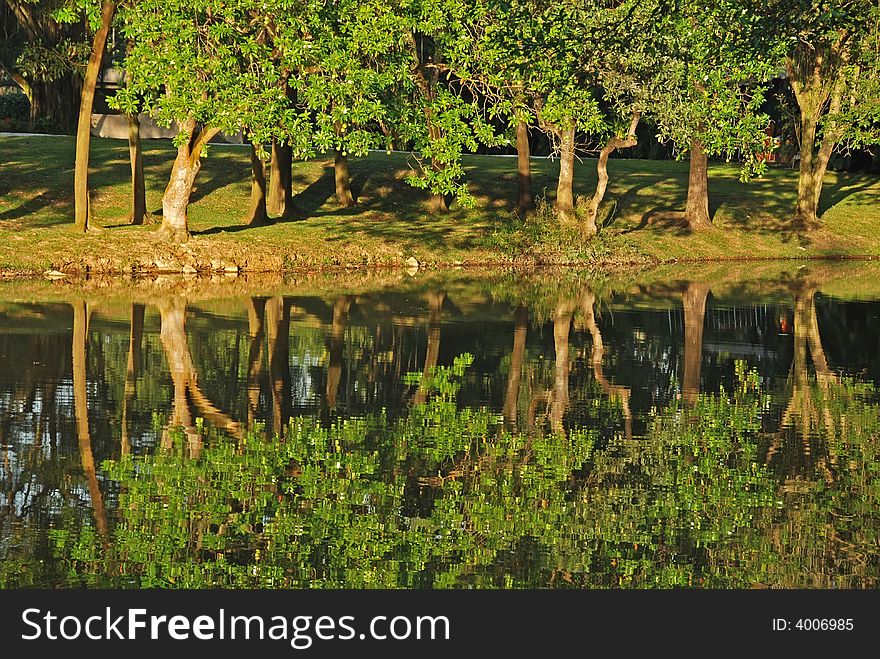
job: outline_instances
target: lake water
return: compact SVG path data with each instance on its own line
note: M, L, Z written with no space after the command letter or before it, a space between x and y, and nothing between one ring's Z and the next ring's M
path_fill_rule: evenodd
M167 278L129 282L5 282L0 291L0 587L628 588L877 587L880 574L880 274L873 263L673 268L618 278L549 272L533 274L462 272L215 281Z

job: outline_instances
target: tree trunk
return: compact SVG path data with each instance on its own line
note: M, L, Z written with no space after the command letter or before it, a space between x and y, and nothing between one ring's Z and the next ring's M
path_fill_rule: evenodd
M276 141L272 143L271 158L271 166L267 206L269 214L280 219L286 219L292 216L294 211L292 188L292 150L290 146Z
M252 181L250 201L248 215L244 223L250 226L259 226L265 224L268 218L267 209L266 186L266 169L265 164L258 155L256 146L252 144L251 149Z
M691 143L689 178L685 216L685 220L690 230L700 230L711 226L709 212L708 169L708 157L700 140L695 138Z
M115 2L105 0L102 4L101 25L94 37L92 48L83 83L77 127L74 179L75 223L76 227L84 232L89 229L90 210L88 182L91 119L95 90L100 71L107 39L116 7Z
M709 284L701 283L690 283L683 295L684 325L685 332L684 353L684 369L682 381L682 399L686 404L693 405L696 401L700 392L703 335L705 320L706 302L710 288Z
M341 378L346 323L347 317L352 301L351 296L343 295L337 299L334 305L331 333L329 341L329 360L326 396L328 409L335 409L336 405L338 389Z
M573 187L575 151L575 127L571 127L559 132L560 140L560 169L557 188L556 207L561 222L570 223L576 221Z
M132 211L129 224L136 225L142 225L149 221L146 205L144 171L139 119L136 114L127 114L131 177Z
M520 211L525 211L533 207L534 203L532 191L532 182L530 152L528 125L520 119L517 123L516 138L517 154L518 176L518 199L516 208Z
M162 224L159 234L179 243L184 243L190 238L187 211L194 182L200 168L200 158L203 147L219 130L205 127L196 135L195 130L195 121L191 119L180 127L191 137L185 143L180 145L173 166L169 182L163 195L163 215Z
M505 426L512 432L516 430L517 422L517 413L521 379L524 360L528 325L528 308L524 305L520 304L514 312L514 338L511 359L510 370L508 376L504 406L502 412L504 419Z
M355 201L352 194L350 184L350 177L347 156L337 148L335 151L334 170L335 178L335 189L338 202L342 207L351 207L355 205Z
M792 223L796 228L813 229L819 226L818 208L824 176L833 150L842 133L843 127L834 123L835 118L839 121L845 79L834 65L825 70L820 55L813 53L812 57L796 62L790 58L786 60L786 69L789 82L800 110L800 161L797 205ZM825 118L828 123L824 126L822 143L816 152L818 126L827 102L828 109Z
M598 232L598 212L605 195L609 178L607 168L609 156L617 149L629 148L637 145L636 129L640 119L640 113L633 113L632 120L626 137L622 139L616 136L610 138L600 153L597 162L597 187L588 207L584 233L589 236L595 236Z
M802 110L801 127L800 161L797 204L793 224L802 229L814 229L820 226L818 211L823 181L836 139L832 134L826 135L817 152L815 146L819 117L810 115L807 111ZM832 99L832 106L836 105Z

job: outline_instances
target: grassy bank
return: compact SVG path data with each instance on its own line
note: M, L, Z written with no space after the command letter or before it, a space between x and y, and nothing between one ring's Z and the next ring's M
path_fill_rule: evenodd
M190 211L193 239L186 246L174 246L155 240L152 227L127 227L129 165L126 143L94 138L92 152L93 212L101 231L82 236L72 228L73 137L0 137L0 272L33 273L48 270L106 272L194 267L200 270L234 265L250 271L368 266L402 266L411 257L430 265L564 263L595 265L649 264L691 259L853 257L880 257L880 178L829 172L823 194L823 228L806 234L793 233L785 224L794 205L797 177L791 169L772 169L764 179L741 184L736 166L718 164L709 169L715 228L694 235L681 228L670 213L683 208L686 192L687 162L613 160L610 164L609 223L600 239L586 244L573 234L556 229L546 213L522 221L510 210L516 187L514 159L471 156L466 162L470 184L479 208L436 215L426 213L426 193L410 188L404 180L415 164L406 154L375 154L350 162L354 188L360 204L352 210L336 205L331 164L323 160L294 164L296 202L306 219L250 229L241 225L250 190L248 150L239 146L212 146L196 184ZM158 212L172 161L172 147L165 141L146 142L145 159L148 209ZM535 192L552 200L558 163L535 159ZM594 160L585 160L576 167L576 194L589 195L595 182Z

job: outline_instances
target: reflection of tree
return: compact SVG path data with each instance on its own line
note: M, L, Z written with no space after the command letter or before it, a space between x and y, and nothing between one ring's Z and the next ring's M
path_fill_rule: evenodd
M832 387L839 382L828 366L820 335L815 303L815 288L807 286L797 291L795 296L793 332L794 336L793 358L787 384L788 402L784 409L780 424L780 430L776 433L768 450L767 461L770 462L786 443L786 436L799 435L800 452L805 460L812 457L812 441L823 429L830 438L837 434L831 406L834 401ZM826 457L820 455L816 464L829 482L834 479L828 461L834 466L837 460L832 450ZM815 384L810 378L808 364L808 351L815 370Z
M569 404L569 378L570 372L569 343L569 337L574 311L574 304L569 301L558 303L553 316L555 359L554 384L550 407L550 420L553 431L557 433L564 433L563 417Z
M689 283L682 296L683 300L685 337L684 346L684 365L682 381L682 397L685 402L691 405L695 403L700 391L703 338L705 319L706 303L710 287L708 283Z
M423 370L423 382L427 380L437 366L439 357L442 317L442 308L446 298L446 292L442 290L428 292L427 298L429 306L429 312L426 353ZM421 383L413 398L413 404L417 405L425 402L427 394L427 388Z
M329 340L329 360L326 393L327 406L332 410L336 407L337 394L341 376L345 337L346 320L352 303L352 296L342 295L334 302L332 325Z
M248 300L248 321L250 341L248 355L248 371L247 378L248 400L248 427L252 426L256 420L256 416L259 404L263 366L263 357L265 337L265 316L266 298L253 297Z
M96 525L99 533L106 543L110 538L105 507L97 476L95 461L93 454L88 414L86 356L90 311L85 301L73 302L72 370L73 378L74 407L79 448L83 472L86 477L93 507Z
M126 456L131 451L130 430L130 421L129 414L135 398L138 375L140 367L145 309L144 304L131 304L129 345L122 408L121 433L121 453Z
M284 434L284 427L291 415L292 409L290 371L290 305L283 297L274 297L266 302L266 323L268 327L268 339L269 371L271 383L272 401L272 426L273 432L280 436Z
M218 436L206 444L201 461L189 460L178 452L163 452L111 465L110 475L121 482L120 519L112 556L126 576L144 585L175 587L412 587L631 586L742 585L754 577L751 566L729 569L714 558L753 541L753 511L775 501L768 473L754 462L756 448L750 437L760 409L753 378L740 387L734 400L702 398L689 415L681 415L677 407L659 412L644 441L616 440L605 450L596 449L596 431L574 428L565 433L494 434L495 419L489 410L459 409L456 398L462 363L434 370L426 403L412 408L409 417L392 422L381 416L325 427L306 417L292 420L296 431L283 443L250 436L245 443ZM416 481L423 489L420 502L414 506L408 484ZM374 436L388 437L381 450L375 451Z
M243 436L239 423L217 408L204 393L199 385L197 369L194 364L186 332L186 303L183 298L175 296L164 299L157 305L161 316L161 330L160 334L172 380L174 392L174 401L169 426L182 428L187 438L189 452L192 457L198 457L202 450L202 441L201 432L197 429L192 411L193 406L208 421L216 427L223 429L237 437ZM166 427L163 436L163 446L167 448L171 445L170 428Z
M514 338L509 372L507 382L504 406L502 413L508 430L515 431L517 427L518 403L525 352L528 323L528 307L520 303L516 308L513 315L514 323Z
M630 389L624 386L612 384L604 373L603 363L604 353L604 342L599 328L596 322L594 308L596 300L595 294L586 288L581 297L581 306L585 324L591 336L592 348L590 361L595 378L607 395L613 400L619 400L623 413L626 439L632 439L632 424L633 418L630 406Z

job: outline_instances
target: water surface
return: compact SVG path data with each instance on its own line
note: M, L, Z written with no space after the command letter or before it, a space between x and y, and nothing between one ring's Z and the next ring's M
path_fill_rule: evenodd
M630 587L877 587L880 505L880 284L871 264L666 270L621 280L562 274L457 273L222 284L197 281L7 283L0 287L0 583L5 587L402 587L407 588Z

